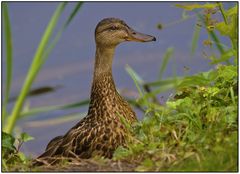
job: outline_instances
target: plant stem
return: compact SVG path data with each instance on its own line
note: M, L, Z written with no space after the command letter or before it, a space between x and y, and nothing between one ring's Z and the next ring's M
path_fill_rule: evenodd
M5 40L6 52L6 82L4 100L3 104L2 117L2 122L4 122L7 114L7 109L6 109L9 97L11 87L12 75L12 42L11 31L10 18L9 20L8 6L6 2L4 2L2 7L3 11L4 31Z
M226 25L228 24L227 17L226 17L224 9L222 3L218 2L217 3L223 17L224 21Z

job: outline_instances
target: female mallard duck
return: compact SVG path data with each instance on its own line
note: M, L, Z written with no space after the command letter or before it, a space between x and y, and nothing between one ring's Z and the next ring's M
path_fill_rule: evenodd
M35 160L35 164L39 164L49 157L72 157L89 158L93 155L98 155L111 158L114 151L119 145L126 146L127 131L120 117L121 116L131 124L137 120L136 115L129 105L119 94L116 89L112 75L112 62L116 46L125 41L147 42L156 40L155 37L137 32L132 29L122 20L114 18L107 18L100 21L95 30L96 54L94 73L91 92L90 103L87 116L85 117L72 128L63 136L58 136L50 141L44 153Z

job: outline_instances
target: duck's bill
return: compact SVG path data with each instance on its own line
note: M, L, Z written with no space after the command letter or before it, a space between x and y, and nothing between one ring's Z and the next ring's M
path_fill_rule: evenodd
M147 42L156 41L156 38L150 35L145 34L132 30L131 30L130 34L128 35L130 35L128 39L126 40L130 41L143 42Z

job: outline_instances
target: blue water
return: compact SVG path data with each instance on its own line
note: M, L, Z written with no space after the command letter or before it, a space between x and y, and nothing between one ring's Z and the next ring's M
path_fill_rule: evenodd
M207 59L202 58L203 51L209 51L209 49L204 47L201 43L208 37L204 29L200 30L199 45L194 56L190 55L193 32L196 25L196 16L190 19L167 27L162 30L157 29L157 24L160 23L164 25L180 20L183 10L175 7L175 3L169 2L106 2L88 2L83 4L82 8L65 32L57 44L33 85L33 88L44 86L62 86L54 92L39 96L28 98L27 101L31 107L35 107L66 104L79 101L89 97L91 84L95 51L94 32L96 24L102 19L108 17L116 17L122 19L130 26L138 31L155 36L158 41L149 43L124 43L118 46L114 60L113 67L113 73L116 85L119 90L137 91L133 81L126 72L124 68L126 64L130 65L145 81L152 81L157 79L163 56L168 47L174 47L174 54L164 74L164 78L170 77L175 73L180 76L186 74L185 67L189 68L188 74L193 74L199 72L208 70L212 67ZM41 37L54 11L59 2L9 2L9 8L10 18L12 26L13 43L14 53L14 65L13 80L11 96L17 95L20 90L29 67ZM64 133L78 121L78 120L52 126L33 127L29 126L32 121L44 120L78 112L87 112L87 107L83 108L65 111L56 111L39 115L22 120L18 124L20 131L26 131L36 139L25 144L22 149L25 152L30 155L35 156L41 153L50 139L56 136ZM60 26L66 19L76 2L71 2L67 7L58 25ZM3 58L3 86L5 81L4 80L5 62ZM223 40L224 44L229 44L227 40ZM9 104L9 110L14 105ZM3 57L6 56L3 49ZM166 94L161 94L166 98Z

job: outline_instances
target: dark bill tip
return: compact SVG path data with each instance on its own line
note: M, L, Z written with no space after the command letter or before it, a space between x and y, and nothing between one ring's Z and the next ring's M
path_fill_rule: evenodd
M130 37L129 39L130 41L143 42L147 42L156 41L156 38L150 35L144 34L139 32L133 31L130 33Z

